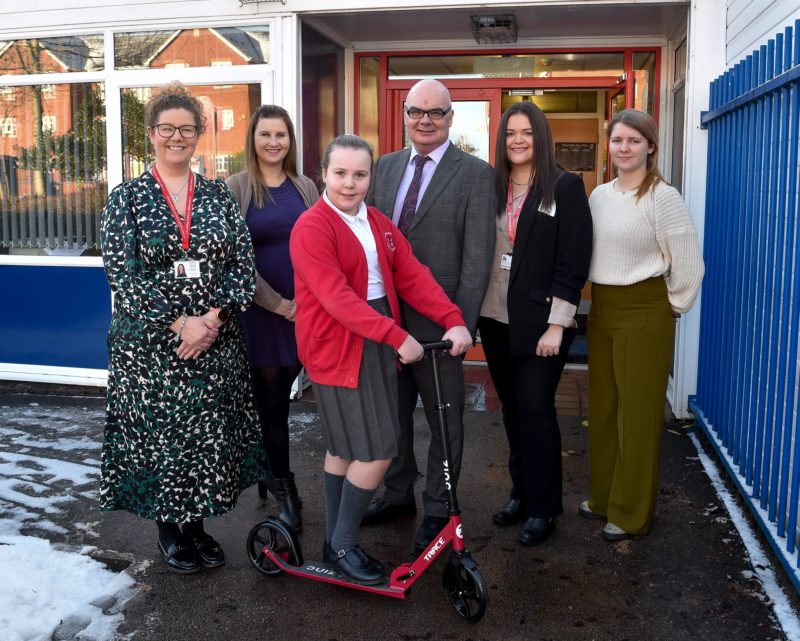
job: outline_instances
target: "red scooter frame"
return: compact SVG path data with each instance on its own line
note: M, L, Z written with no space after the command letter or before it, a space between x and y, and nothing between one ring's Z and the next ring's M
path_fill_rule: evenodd
M404 598L414 583L452 542L452 552L443 573L443 583L449 599L459 616L470 622L477 622L483 617L488 603L488 590L475 562L465 548L460 512L455 491L450 482L449 462L451 458L449 435L445 411L447 406L442 399L438 360L440 351L452 348L450 340L422 345L432 360L437 413L445 458L443 462L449 521L429 545L412 563L404 563L393 570L385 583L380 585L364 585L352 582L323 562L304 562L299 542L292 528L276 517L270 517L252 528L247 539L248 556L258 571L268 576L275 576L285 573L300 577L400 599Z

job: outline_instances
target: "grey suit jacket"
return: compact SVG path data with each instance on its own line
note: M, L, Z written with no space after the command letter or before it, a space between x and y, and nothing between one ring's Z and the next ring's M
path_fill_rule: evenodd
M434 277L454 303L458 305L470 330L474 335L478 316L488 283L495 240L495 218L497 210L494 171L487 163L464 152L451 143L437 167L421 200L408 234L414 255L431 270ZM400 183L411 153L409 149L381 156L376 163L366 201L391 218ZM423 316L425 310L415 310L404 303L403 309L405 328L419 341L434 341L441 339L444 329Z

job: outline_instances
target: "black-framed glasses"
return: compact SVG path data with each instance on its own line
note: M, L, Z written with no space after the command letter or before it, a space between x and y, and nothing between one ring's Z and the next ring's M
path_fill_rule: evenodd
M164 138L171 138L174 134L176 130L180 132L181 137L187 139L191 139L196 137L198 133L198 127L194 125L186 125L178 127L170 124L158 124L155 128L159 135Z
M421 120L426 114L432 121L441 120L452 110L452 106L445 109L437 108L428 110L424 110L414 107L409 107L404 104L404 109L407 116L412 120Z

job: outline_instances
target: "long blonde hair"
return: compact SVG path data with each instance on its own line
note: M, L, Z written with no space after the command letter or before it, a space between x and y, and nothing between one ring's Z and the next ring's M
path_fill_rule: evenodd
M616 114L609 123L606 136L610 140L614 128L618 122L628 126L639 132L653 148L646 158L646 173L636 193L636 199L637 203L649 190L654 188L661 181L666 182L660 173L657 167L658 143L658 128L656 122L650 115L635 109L625 109Z

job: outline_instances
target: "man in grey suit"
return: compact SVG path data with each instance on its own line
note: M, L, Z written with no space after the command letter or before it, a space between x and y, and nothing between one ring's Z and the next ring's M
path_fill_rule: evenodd
M495 240L495 218L497 211L493 170L487 163L464 152L448 141L453 115L449 91L437 80L427 79L419 82L409 91L404 107L404 120L413 148L381 156L376 163L367 201L392 218L410 242L415 256L431 269L434 277L461 310L470 331L474 337L479 312L487 286ZM369 524L416 513L414 482L418 474L413 448L413 412L421 395L431 434L423 498L424 518L415 538L415 547L419 552L429 544L447 522L446 494L441 440L439 436L430 361L425 359L410 366L404 366L399 376L400 452L384 478L385 493L373 501L362 523ZM462 358L446 355L441 361L443 394L448 404L447 417L450 433L452 458L450 462L451 480L455 485L459 476L463 446L463 415L465 399ZM429 321L408 305L403 304L404 326L419 342L441 340L443 328Z

